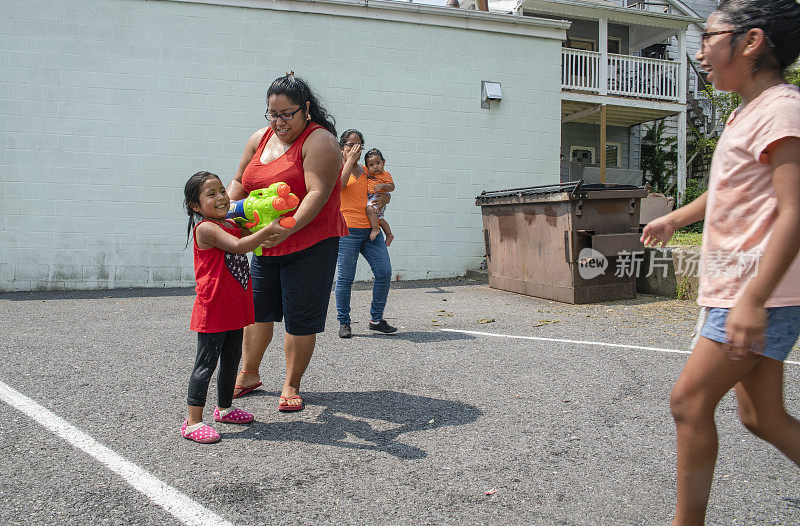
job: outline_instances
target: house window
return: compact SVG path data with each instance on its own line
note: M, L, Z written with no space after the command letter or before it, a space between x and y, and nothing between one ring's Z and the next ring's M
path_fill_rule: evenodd
M596 51L596 41L591 39L573 38L568 37L566 42L562 42L562 46L574 49L579 49L589 51ZM617 54L621 54L621 38L617 37L609 37L607 44L608 53Z
M575 146L570 146L570 161L580 163L586 165L590 165L594 163L595 150L593 147Z
M594 40L575 38L569 38L568 36L566 43L566 47L574 49L579 49L587 51L595 51L595 42Z
M606 143L606 167L612 167L621 168L621 143Z

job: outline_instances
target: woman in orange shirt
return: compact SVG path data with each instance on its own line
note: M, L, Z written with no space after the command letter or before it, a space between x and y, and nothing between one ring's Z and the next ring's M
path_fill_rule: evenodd
M363 136L358 130L350 129L342 134L339 142L343 158L341 204L341 211L347 224L349 235L340 239L337 263L337 275L335 289L337 312L337 318L340 324L339 337L344 338L352 337L350 310L351 289L355 274L359 253L367 260L374 275L374 279L369 329L386 334L394 333L397 329L386 322L383 317L391 281L391 263L383 234L379 233L374 239L370 239L371 226L366 213L368 170L362 165L358 164L363 146ZM383 204L388 203L389 196L384 193Z

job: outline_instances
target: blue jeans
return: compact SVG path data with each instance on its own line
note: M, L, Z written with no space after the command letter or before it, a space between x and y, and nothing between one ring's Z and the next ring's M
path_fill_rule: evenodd
M359 253L363 255L370 266L374 277L372 300L370 311L371 319L374 323L382 320L390 286L392 273L390 259L382 231L373 241L369 241L370 228L349 228L349 236L340 238L337 263L337 275L335 287L337 318L340 324L351 324L350 309L351 289L355 274Z

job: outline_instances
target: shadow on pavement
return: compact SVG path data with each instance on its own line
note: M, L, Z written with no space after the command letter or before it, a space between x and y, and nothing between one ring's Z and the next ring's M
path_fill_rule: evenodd
M186 296L195 296L195 287L180 287L178 288L131 288L88 290L63 290L19 292L8 292L0 293L0 300L19 301L69 300L78 299L136 298L145 297Z
M399 441L402 434L416 431L433 429L446 426L464 425L475 421L483 414L477 407L463 403L385 390L362 392L325 392L304 394L304 400L307 406L320 406L324 408L315 421L255 422L243 431L231 433L221 432L222 438L279 441L293 441L334 446L350 449L380 451L402 459L420 459L428 456L425 450Z
M392 281L390 291L398 289L433 289L428 293L451 293L442 287L450 287L470 286L486 284L483 281L464 277L446 278L419 280L414 280ZM352 290L372 290L374 283L371 279L368 281L357 281L353 283Z
M120 298L177 296L193 296L196 292L193 284L187 283L187 287L177 287L165 288L161 287L143 288L126 288L83 290L63 290L0 292L0 300L19 301L89 299ZM480 281L462 277L460 278L446 278L426 280L394 281L391 285L391 289L412 289L427 288L432 289L427 293L451 294L442 287L454 287L481 284ZM353 284L353 290L371 290L373 286L373 281L360 281Z

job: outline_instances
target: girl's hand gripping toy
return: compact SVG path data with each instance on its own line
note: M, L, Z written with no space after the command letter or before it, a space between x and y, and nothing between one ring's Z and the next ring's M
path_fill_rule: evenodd
M227 218L233 220L253 232L260 230L282 215L297 208L299 201L296 195L292 194L288 184L281 182L277 182L264 189L253 190L245 199L231 202ZM297 223L293 217L283 217L278 223L285 228L291 228ZM262 255L262 248L258 247L252 252L257 255Z

